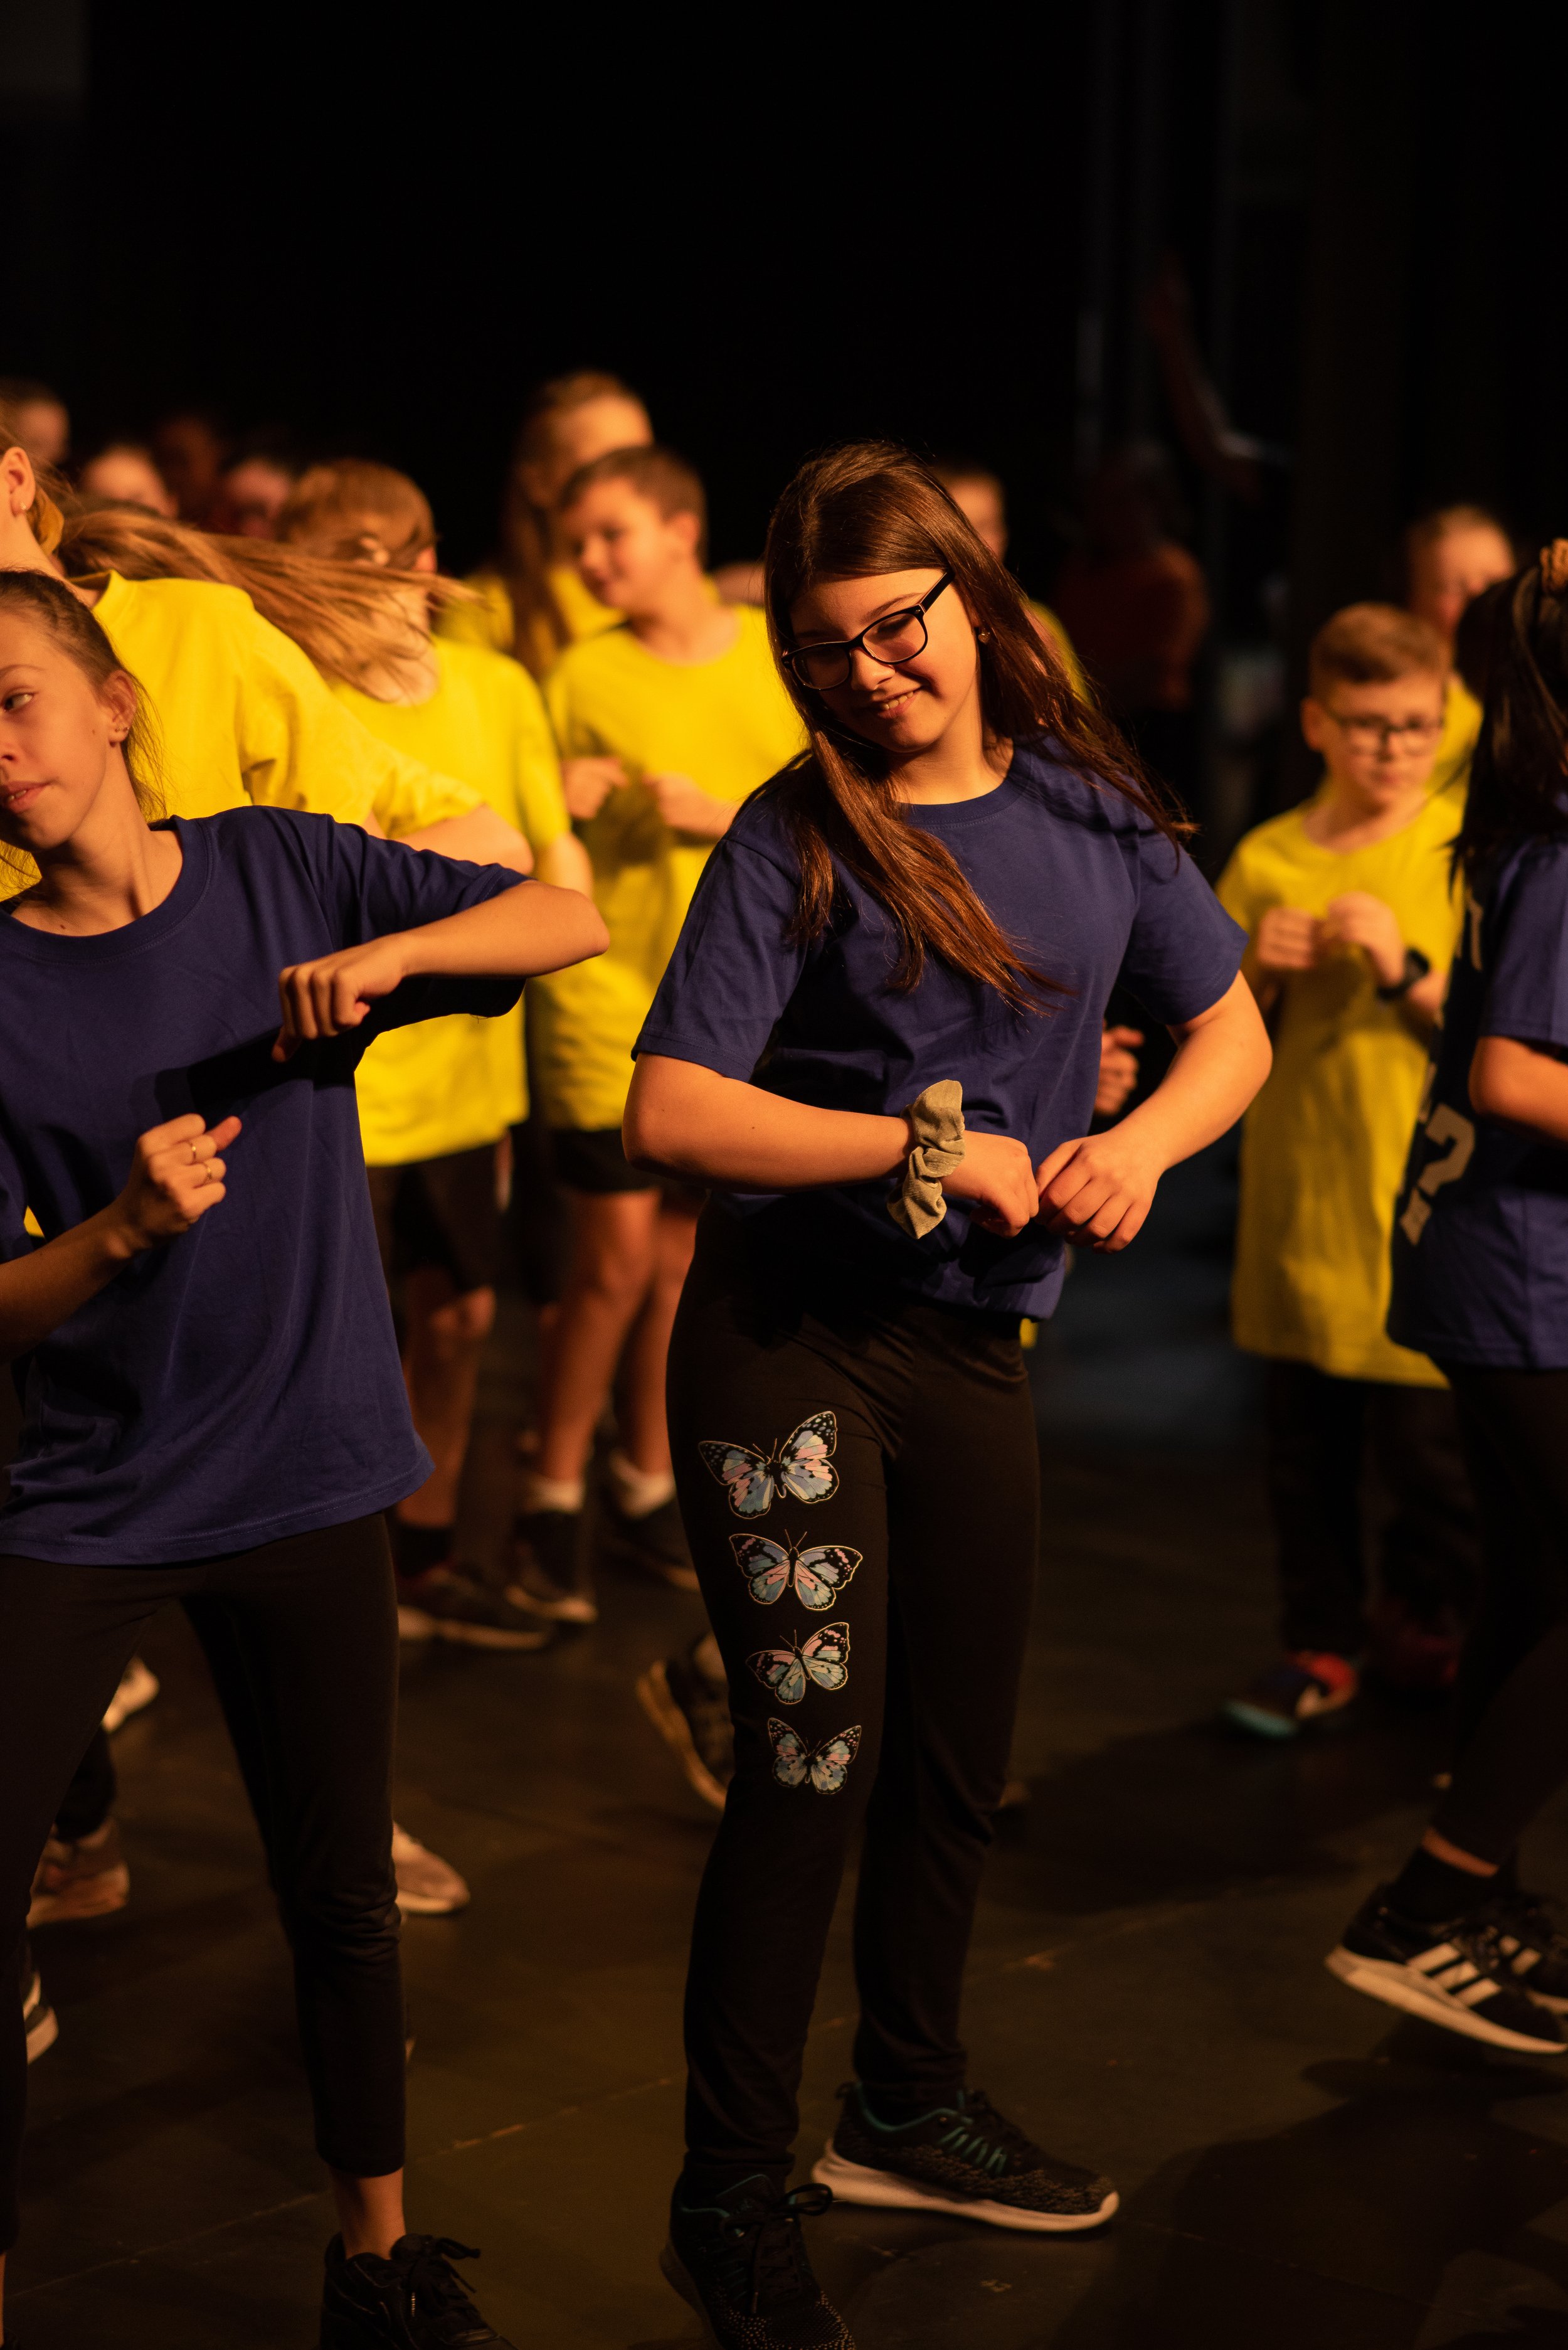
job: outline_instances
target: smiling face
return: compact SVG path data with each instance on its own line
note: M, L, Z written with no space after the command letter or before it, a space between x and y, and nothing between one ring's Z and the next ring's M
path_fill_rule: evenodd
M135 688L124 671L115 671L99 691L39 622L0 608L0 840L36 857L46 857L75 835L107 789L133 795L122 749L136 713Z
M627 481L613 478L593 483L560 516L562 536L585 584L598 600L634 618L656 608L672 577L695 567L701 526L698 516L689 513L662 514L659 504Z
M846 683L806 697L836 722L881 751L896 764L934 748L959 721L972 716L979 701L979 659L974 630L955 583L935 598L925 614L928 639L924 651L895 666L885 665L863 649L856 652ZM941 570L933 567L893 573L819 580L801 593L790 608L790 629L794 647L852 639L880 619L919 604L941 579Z

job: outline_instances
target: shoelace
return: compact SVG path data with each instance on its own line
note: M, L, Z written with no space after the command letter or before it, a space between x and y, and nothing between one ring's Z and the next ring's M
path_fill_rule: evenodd
M795 2189L773 2205L742 2204L723 2230L732 2249L732 2260L726 2263L725 2289L738 2303L742 2298L751 2315L801 2297L815 2287L799 2224L803 2219L821 2216L832 2204L831 2189L816 2184Z
M398 2264L403 2272L410 2312L421 2311L435 2317L444 2331L452 2328L459 2320L469 2330L483 2323L452 2262L480 2257L477 2248L466 2247L452 2238L412 2238L419 2249L411 2260Z
M998 2113L981 2090L970 2089L961 2093L951 2126L939 2140L942 2147L998 2178L1016 2165L1023 2169L1033 2168L1041 2159L1038 2151L1022 2131Z

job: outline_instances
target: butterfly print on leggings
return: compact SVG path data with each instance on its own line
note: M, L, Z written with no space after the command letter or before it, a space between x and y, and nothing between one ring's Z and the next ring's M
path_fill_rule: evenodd
M826 1409L805 1419L767 1455L742 1442L701 1441L697 1449L711 1474L726 1488L731 1512L742 1519L763 1515L783 1495L807 1504L827 1501L838 1488L838 1475L830 1460L836 1444L836 1413Z

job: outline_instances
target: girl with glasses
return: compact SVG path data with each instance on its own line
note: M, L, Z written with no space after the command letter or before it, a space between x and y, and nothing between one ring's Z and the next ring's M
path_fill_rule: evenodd
M830 2195L1051 2232L1094 2227L1116 2206L1105 2179L1048 2156L967 2080L958 2003L981 1862L1004 1779L1037 1551L1037 1449L1017 1325L1054 1306L1065 1242L1119 1251L1137 1233L1162 1171L1232 1125L1267 1073L1268 1043L1238 968L1243 941L1180 847L1180 832L1111 729L1074 696L1009 577L931 473L898 448L873 442L809 462L776 509L765 557L768 623L809 747L743 807L711 858L640 1040L625 1132L633 1160L712 1187L671 1346L670 1431L682 1515L728 1675L736 1772L700 1897L687 1993L688 2161L674 2193L666 2272L724 2345L771 2350L850 2343L812 2276L799 2222ZM853 2085L811 2187L787 2195L804 2042L846 1851L865 1822L855 1933L860 2008ZM1178 1053L1164 1084L1113 1132L1088 1137L1106 1002L1119 979L1173 1032Z

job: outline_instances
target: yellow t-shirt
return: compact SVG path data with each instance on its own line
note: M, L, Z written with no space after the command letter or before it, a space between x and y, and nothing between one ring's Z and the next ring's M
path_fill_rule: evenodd
M1232 1317L1237 1345L1263 1356L1306 1362L1333 1376L1439 1388L1443 1378L1427 1357L1395 1345L1386 1335L1393 1212L1417 1113L1428 1055L1395 1003L1378 1000L1376 974L1363 951L1350 948L1311 971L1285 977L1275 1018L1273 1070L1244 1122ZM1303 822L1315 800L1258 827L1239 844L1217 887L1221 904L1252 933L1266 910L1285 906L1320 916L1333 899L1352 890L1371 892L1394 909L1404 938L1441 972L1452 962L1462 918L1447 854L1463 812L1462 797L1450 792L1430 799L1416 820L1391 838L1344 855L1310 840Z
M243 590L224 585L181 579L130 580L112 573L93 611L119 660L147 692L161 742L161 783L166 812L194 818L253 802L323 813L351 823L371 816L392 837L464 814L479 804L476 791L379 741L355 721L297 644L263 618Z
M343 684L333 690L367 731L401 754L459 777L527 838L536 855L568 828L554 740L539 688L519 664L478 647L448 641L433 646L440 681L432 695L414 704L379 702ZM490 1144L526 1114L520 1010L494 1020L460 1014L389 1032L374 1042L361 1062L357 1081L362 1140L369 1165L403 1165Z
M1450 674L1447 685L1443 730L1432 772L1431 789L1438 794L1458 785L1461 790L1468 785L1469 767L1478 739L1482 715L1481 705L1457 674Z
M482 599L478 605L453 603L441 608L435 621L436 633L448 640L473 643L513 657L515 646L515 617L513 600L504 578L493 570L483 568L469 576L464 584L476 591ZM571 642L576 643L602 633L619 623L620 614L594 598L571 565L558 564L550 567L549 580ZM555 659L556 646L540 631L534 650L537 668L547 669Z
M654 657L625 625L567 650L546 681L545 693L563 757L614 754L625 762L630 778L581 830L594 867L596 897L611 935L607 954L534 984L530 1032L543 1108L551 1126L602 1129L620 1124L630 1078L630 1055L712 844L671 832L639 778L647 772L680 772L714 797L738 804L805 745L804 729L772 660L763 613L738 606L736 643L716 660L686 667Z

